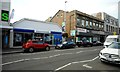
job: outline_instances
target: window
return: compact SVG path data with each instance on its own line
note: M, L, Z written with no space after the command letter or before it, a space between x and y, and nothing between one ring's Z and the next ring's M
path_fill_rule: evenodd
M120 43L114 43L110 44L110 46L108 48L120 49Z
M92 22L90 20L90 28L92 28Z
M80 26L80 19L77 19L77 26Z
M88 21L86 21L86 27L88 27Z
M82 20L82 25L84 28L84 20Z
M95 21L93 24L93 27L95 27Z
M96 23L96 28L98 28L98 23Z
M108 25L106 25L106 31L108 31Z

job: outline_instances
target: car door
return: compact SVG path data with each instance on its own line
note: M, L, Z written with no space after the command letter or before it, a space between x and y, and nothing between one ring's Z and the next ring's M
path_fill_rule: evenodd
M40 41L38 41L37 46L37 48L44 48L44 43Z

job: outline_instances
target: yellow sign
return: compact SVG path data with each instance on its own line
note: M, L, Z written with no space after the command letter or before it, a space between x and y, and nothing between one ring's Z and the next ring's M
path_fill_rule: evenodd
M113 35L116 35L116 32L113 32Z

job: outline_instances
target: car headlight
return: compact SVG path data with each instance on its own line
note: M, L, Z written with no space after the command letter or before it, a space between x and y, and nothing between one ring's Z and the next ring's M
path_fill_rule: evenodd
M111 55L111 58L114 59L120 59L120 56L118 55Z
M57 45L60 47L62 47L62 44Z

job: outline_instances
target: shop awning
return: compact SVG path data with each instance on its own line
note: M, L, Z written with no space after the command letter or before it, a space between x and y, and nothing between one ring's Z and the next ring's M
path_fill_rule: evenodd
M51 31L52 34L62 34L62 32L59 32Z
M24 29L14 28L13 31L18 32L34 32L34 30Z
M1 24L0 28L2 28L13 29L13 27L11 26L2 26Z

